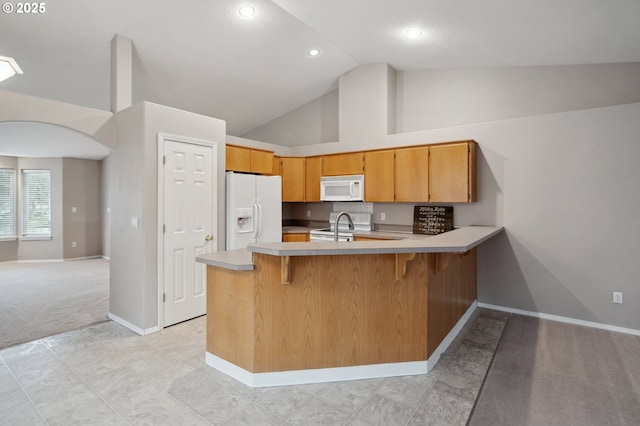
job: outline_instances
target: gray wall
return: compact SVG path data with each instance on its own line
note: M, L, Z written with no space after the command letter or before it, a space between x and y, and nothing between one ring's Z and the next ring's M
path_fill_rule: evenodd
M51 169L51 217L52 235L51 240L33 241L10 241L0 242L0 261L33 260L55 260L98 256L102 256L101 228L102 224L99 210L100 176L100 161L63 158L33 158L0 156L0 167L15 168L18 195L21 187L20 178L22 169ZM70 247L72 240L77 242L77 248ZM17 201L18 214L20 214L20 197ZM72 206L76 207L77 213L71 213ZM19 218L17 233L20 234L20 223Z
M102 256L102 221L100 205L101 177L101 161L67 158L63 158L63 255L64 259ZM77 243L74 248L72 242Z
M640 230L636 220L640 199L636 196L640 170L635 164L640 155L637 136L640 132L640 94L638 64L616 64L606 66L550 67L545 78L537 82L540 67L512 71L511 78L505 78L505 69L477 70L464 82L457 78L468 71L436 72L438 78L430 79L431 71L418 72L410 78L399 73L404 82L398 93L397 121L406 132L376 138L291 148L292 155L314 155L332 152L432 143L475 138L480 148L478 161L479 201L473 205L455 205L456 225L504 225L507 232L480 247L479 298L481 302L640 330L640 270L636 262L640 255ZM404 221L412 205L381 205L374 206L377 223L381 209L391 210L386 221ZM425 112L426 103L442 104L447 113L436 122ZM458 126L428 130L446 117L450 124L459 119ZM624 292L624 305L614 305L611 298L614 290ZM448 94L460 101L457 105L447 104ZM484 89L487 94L482 102L474 100ZM515 77L520 74L528 76L523 81ZM518 87L518 96L509 93ZM365 87L371 82L355 82ZM301 209L291 209L296 217ZM475 120L491 120L475 124Z
M104 175L108 182L110 198L105 202L110 208L110 215L111 301L110 312L143 330L147 330L158 325L158 300L157 251L158 215L157 190L158 132L210 141L217 144L218 170L218 225L216 237L218 250L224 249L224 211L225 125L223 121L150 103L141 103L117 113L117 147L104 163L105 171ZM136 229L131 228L131 217L139 218L140 227Z

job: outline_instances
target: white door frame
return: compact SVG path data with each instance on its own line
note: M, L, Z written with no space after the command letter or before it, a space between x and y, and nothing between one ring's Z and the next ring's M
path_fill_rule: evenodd
M212 147L212 158L213 166L212 173L213 177L212 184L212 192L211 196L214 204L211 211L217 215L218 206L216 197L218 174L218 161L217 142L159 132L157 139L157 150L158 154L157 163L157 275L158 297L158 330L164 329L164 302L163 298L164 288L164 269L163 265L164 237L163 227L164 221L164 170L163 166L164 148L164 142L167 140L183 143ZM218 229L212 229L214 236ZM211 244L217 245L217 238ZM217 224L218 223L214 223L214 228Z

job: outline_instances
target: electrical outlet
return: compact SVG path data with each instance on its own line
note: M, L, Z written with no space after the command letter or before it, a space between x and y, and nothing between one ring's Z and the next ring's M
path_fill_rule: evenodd
M386 219L386 213L380 213L380 219L381 221L385 221Z
M77 247L77 242L73 241L75 242L72 242L72 247L75 248Z
M306 217L311 217L311 210L307 210L306 213Z
M614 290L613 295L613 303L620 304L624 303L623 302L623 296L622 292L615 292Z
M72 207L72 213L76 213L77 212L77 208L76 207Z

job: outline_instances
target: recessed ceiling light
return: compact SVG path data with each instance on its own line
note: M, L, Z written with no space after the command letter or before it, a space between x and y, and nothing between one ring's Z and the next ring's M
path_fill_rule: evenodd
M254 7L250 6L242 6L238 11L239 15L246 18L252 17L255 13L256 11Z
M423 32L421 29L417 28L409 28L404 31L404 34L406 38L411 39L417 39L423 36Z
M319 49L313 48L308 51L308 55L314 57L314 56L318 56L320 52Z

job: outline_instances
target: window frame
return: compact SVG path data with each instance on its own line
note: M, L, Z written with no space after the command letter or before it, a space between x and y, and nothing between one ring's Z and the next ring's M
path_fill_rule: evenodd
M51 169L21 169L21 183L20 187L21 191L21 197L20 228L20 240L25 241L52 240L52 224L51 181ZM48 233L29 233L29 225L31 221L28 217L29 211L30 191L28 190L29 180L28 175L33 174L42 174L44 173L48 174Z
M9 172L11 177L10 186L11 190L12 202L11 208L13 215L12 229L12 233L4 235L0 233L0 242L5 241L15 241L17 238L17 234L18 220L17 215L18 211L17 200L16 169L7 167L0 167L0 173Z

